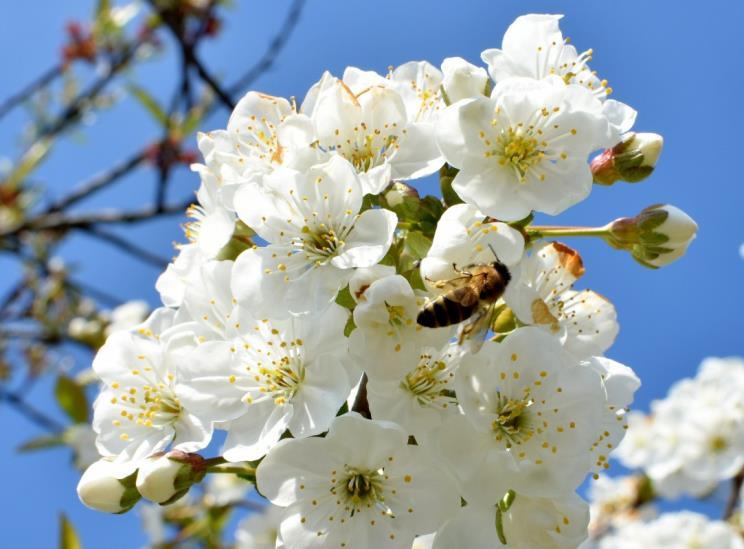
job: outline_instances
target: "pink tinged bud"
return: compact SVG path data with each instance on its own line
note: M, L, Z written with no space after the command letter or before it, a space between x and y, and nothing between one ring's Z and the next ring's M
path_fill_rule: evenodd
M663 145L663 139L660 135L652 133L631 133L624 135L622 142L612 148L606 150L592 160L590 167L596 184L611 185L620 180L633 183L642 181L651 175L659 158Z
M201 481L204 475L205 469L201 456L174 451L168 454L150 457L141 464L137 474L136 487L140 494L147 499L156 503L163 504L172 503L187 493L192 484Z
M640 214L633 218L622 218L615 221L610 225L608 240L614 247L629 250L635 259L647 267L656 268L667 265L682 257L696 235L698 227L694 220L681 210L671 205L655 205L644 209Z
M105 459L100 459L89 466L83 474L77 486L77 491L79 498L84 505L95 510L111 513L123 513L131 509L141 497L135 486L135 480L136 472L122 477L122 470L119 465Z

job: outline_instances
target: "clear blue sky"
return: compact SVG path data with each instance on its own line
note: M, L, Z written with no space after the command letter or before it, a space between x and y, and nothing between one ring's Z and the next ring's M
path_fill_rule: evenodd
M377 1L309 0L299 27L274 69L254 86L270 94L302 96L325 68L339 74L347 64L378 70L410 60L426 59L438 65L444 57L458 55L476 63L483 48L498 47L505 28L518 15L530 12L566 13L562 28L579 49L594 48L593 68L610 81L616 97L640 111L636 129L663 133L666 143L658 171L646 183L595 189L591 197L556 220L567 224L602 224L615 217L631 215L650 204L669 201L691 214L700 224L700 234L686 258L669 268L652 272L634 263L628 255L612 251L600 242L576 241L588 270L583 284L611 298L618 310L622 329L610 356L633 367L643 380L636 404L646 410L650 401L663 395L674 380L693 374L703 356L743 354L744 263L737 254L744 235L741 134L743 113L740 102L743 86L741 26L744 3L732 1L686 2L651 2L647 0L558 2L517 0L455 2L447 1ZM77 477L64 450L18 457L13 448L33 435L36 428L5 408L0 409L0 462L3 468L0 526L5 546L51 547L56 544L58 512L64 509L78 528L86 547L131 548L145 544L135 512L122 517L92 513L79 505L75 493ZM94 0L67 1L37 0L7 3L0 24L0 99L19 88L52 64L58 54L67 20L87 18ZM113 110L99 114L95 125L65 139L38 174L57 194L132 153L158 131L135 102L127 99ZM219 75L231 78L255 61L280 23L289 1L257 2L238 0L226 19L223 36L202 52ZM84 237L75 237L61 251L67 262L79 266L78 278L125 298L144 298L156 305L156 271ZM153 173L141 169L110 191L80 205L80 209L105 205L115 207L140 206L151 199ZM173 241L181 238L176 218L140 227L129 234L154 251L170 256ZM169 92L176 77L175 57L167 56L136 69L137 79L158 96ZM15 157L17 129L24 118L20 112L0 124L0 156ZM171 186L173 199L190 195L199 183L194 175L182 169ZM45 410L58 416L47 383L41 382L32 394ZM0 257L0 292L16 277L17 267ZM222 110L205 123L205 130L224 126L228 115Z

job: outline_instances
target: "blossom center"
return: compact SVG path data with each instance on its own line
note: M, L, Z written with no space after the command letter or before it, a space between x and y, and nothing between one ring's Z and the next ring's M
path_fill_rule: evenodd
M431 355L422 353L419 363L414 370L408 373L401 383L401 389L413 395L421 406L433 406L444 409L450 406L456 406L457 402L452 391L446 389L447 384L453 375L447 368L447 364L443 361L433 361Z
M341 249L345 246L343 235L339 235L333 228L321 223L315 230L308 227L303 227L302 231L304 235L303 242L303 247L306 253L315 258L323 259L337 255Z
M512 399L498 394L497 398L496 413L496 417L492 422L491 427L496 436L497 441L506 440L506 448L511 448L513 444L519 445L528 441L535 435L536 431L532 423L532 419L528 409L532 405L534 401L527 397L520 399Z
M352 517L366 508L375 507L381 508L385 514L393 515L391 510L386 506L383 490L384 473L382 469L371 471L358 469L353 467L345 466L344 476L338 482L334 482L335 486L330 491L343 501L345 509Z
M520 128L510 127L500 132L496 140L496 145L492 150L487 152L487 156L493 156L497 158L500 165L504 167L509 167L514 170L520 182L524 182L527 174L530 169L541 161L545 153L539 147L539 143L537 139Z

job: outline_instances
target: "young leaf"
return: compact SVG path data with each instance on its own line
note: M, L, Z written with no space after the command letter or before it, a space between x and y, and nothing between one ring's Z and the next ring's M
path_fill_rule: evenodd
M59 435L43 435L29 440L19 446L17 450L20 452L30 452L60 446L64 444L63 436Z
M74 423L82 423L88 421L88 404L84 389L71 378L60 374L57 380L54 391L55 396L59 405L62 409L70 418Z
M165 112L159 104L146 90L135 84L129 84L127 87L128 90L137 100L152 116L162 127L168 127L169 123L169 118Z
M67 518L64 513L60 513L60 526L59 549L82 549L82 545L73 525Z

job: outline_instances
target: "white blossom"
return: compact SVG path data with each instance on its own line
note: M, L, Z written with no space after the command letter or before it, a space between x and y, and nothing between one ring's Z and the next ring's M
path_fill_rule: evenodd
M279 535L279 528L283 515L283 509L273 505L268 505L261 512L252 513L240 522L236 530L236 549L280 549L284 546Z
M606 120L598 109L597 102L586 89L578 86L555 86L543 81L506 81L496 86L490 98L482 97L463 100L447 108L440 116L436 125L437 141L447 162L459 170L451 186L461 198L487 215L503 220L520 220L533 210L555 215L586 198L592 188L592 174L586 158L593 150L612 144L613 139Z
M576 251L558 242L551 242L533 250L530 256L521 263L520 277L511 283L510 290L506 297L507 304L513 309L520 321L541 327L560 338L568 351L580 357L602 354L611 346L619 330L614 306L604 297L590 290L575 291L572 286L585 272L582 260Z
M255 314L305 313L322 310L335 298L337 291L347 284L355 268L375 265L386 253L391 243L397 220L395 213L382 209L371 209L360 212L362 205L362 193L353 167L339 156L334 156L329 162L313 167L303 173L287 169L278 169L263 178L261 185L243 185L236 195L236 205L239 217L258 234L268 245L244 251L237 259L233 271L232 288L236 298Z
M254 460L264 455L288 429L295 437L316 435L326 430L347 397L352 385L353 370L348 359L347 344L343 332L348 316L347 311L335 304L328 306L323 313L312 318L275 320L267 318L256 319L234 300L229 290L231 262L219 262L205 266L203 283L189 290L184 301L185 307L203 328L200 344L183 359L181 370L185 380L184 399L188 406L213 421L230 422L226 427L228 431L222 454L230 461Z
M299 549L314 547L344 547L358 549L410 548L416 534L432 532L460 506L460 497L454 485L445 472L439 469L423 449L407 444L408 435L395 424L366 420L352 413L337 418L326 437L283 441L276 445L257 468L257 488L274 504L286 508L280 531L284 544Z
M460 480L467 500L504 494L509 488L532 497L556 497L575 489L593 466L595 444L605 430L609 410L600 374L590 365L581 363L563 349L556 339L538 328L526 327L514 331L501 344L487 342L479 354L464 357L456 376L456 390L464 415L450 417L444 424L437 440L443 457ZM461 448L470 449L465 456Z
M665 549L669 548L692 549L700 548L731 549L741 549L744 544L739 534L730 526L724 522L709 519L703 515L687 511L673 513L667 513L654 520L647 522L630 522L599 541L599 549Z
M509 508L501 518L504 539L500 544L497 540L495 524L496 506L466 505L436 533L432 549L449 549L455 547L465 549L478 549L497 546L518 549L574 549L586 538L589 515L588 505L579 497L573 493L566 497L554 499L540 498L532 498L518 494Z
M590 49L580 53L563 37L558 24L563 15L529 14L517 18L507 30L504 36L501 49L487 49L482 54L482 60L488 64L489 74L497 83L512 77L527 77L540 80L549 79L567 85L576 85L586 88L599 100L603 101L603 114L619 133L624 133L630 130L635 120L636 112L625 104L606 98L612 91L606 80L601 80L587 64L592 58L594 52Z
M179 365L192 348L195 336L189 324L174 324L175 313L171 310L157 309L144 324L132 331L120 331L111 335L95 357L92 367L105 385L94 404L93 427L97 434L97 448L103 456L115 457L118 463L135 463L170 446L190 453L206 446L211 438L212 425L185 407L181 400L182 388L180 384Z

